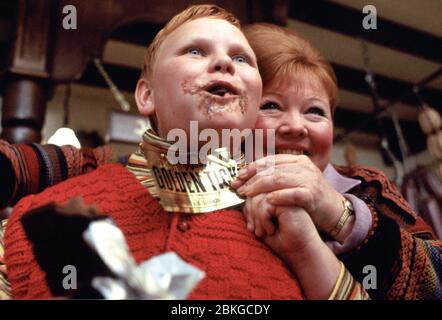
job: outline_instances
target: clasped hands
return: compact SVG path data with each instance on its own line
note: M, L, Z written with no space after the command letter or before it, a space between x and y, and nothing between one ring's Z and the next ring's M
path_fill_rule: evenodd
M343 210L343 196L332 187L315 164L305 155L278 154L260 159L249 164L238 173L238 178L232 182L232 186L241 196L248 196L243 210L247 223L247 228L257 236L262 237L265 242L280 255L285 256L306 250L316 242L321 240L318 231L329 233L339 220ZM341 241L345 234L338 234L335 239Z

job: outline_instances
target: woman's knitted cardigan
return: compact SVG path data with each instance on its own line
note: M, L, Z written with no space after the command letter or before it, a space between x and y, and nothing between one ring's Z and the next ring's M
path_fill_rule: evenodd
M363 271L366 265L373 265L377 271L377 289L371 289L367 290L372 299L442 299L442 241L436 240L432 231L424 221L414 212L393 183L387 178L383 172L375 168L363 166L345 167L335 166L338 172L348 177L358 179L362 181L361 185L349 191L364 201L368 206L372 214L373 222L372 227L367 237L359 247L351 252L340 255L339 257L358 282L364 283L365 275Z
M2 174L2 180L0 184L0 209L7 206L12 207L22 198L30 194L35 194L70 177L77 176L94 170L100 165L108 163L112 160L112 150L110 146L105 146L94 148L84 147L80 149L67 145L60 147L52 144L42 145L34 143L30 144L11 144L4 140L0 140L0 171Z

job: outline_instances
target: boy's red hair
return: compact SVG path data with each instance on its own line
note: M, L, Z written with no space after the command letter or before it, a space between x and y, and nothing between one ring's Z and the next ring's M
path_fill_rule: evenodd
M157 58L157 53L161 45L167 37L170 34L179 27L185 23L200 18L211 18L224 20L230 23L239 29L241 29L239 20L231 13L215 5L204 4L206 5L197 5L191 6L173 17L162 30L160 30L148 48L144 58L144 64L143 64L141 77L149 79L152 75L153 67Z

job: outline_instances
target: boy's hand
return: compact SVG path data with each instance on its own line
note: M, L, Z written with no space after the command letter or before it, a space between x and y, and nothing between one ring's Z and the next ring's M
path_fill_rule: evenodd
M258 237L262 237L266 235L270 235L274 234L275 230L275 226L272 220L273 215L275 210L274 206L268 203L265 194L260 194L249 198L248 197L242 211L246 219L247 225L247 229Z
M260 194L247 200L246 204L243 208L244 213L248 222L248 228L257 235L264 233L263 240L271 249L285 261L300 282L302 287L307 299L326 299L329 295L335 285L340 269L340 264L336 257L321 239L313 222L310 216L303 208L295 207L273 206L267 202L265 195ZM270 229L272 232L265 231ZM272 227L267 226L270 223ZM272 223L275 221L276 225Z
M302 258L306 251L311 251L311 248L315 248L318 243L322 241L316 228L310 216L304 209L297 207L282 207L280 206L275 208L273 216L277 223L277 227L274 233L263 238L264 242L286 261L292 261L293 259Z
M292 259L297 253L305 251L311 246L312 242L321 241L315 226L310 216L304 209L295 207L286 207L280 206L276 207L268 203L265 194L259 194L255 196L247 199L243 211L246 218L248 230L255 233L256 237L263 237L263 241L268 245L279 255L284 259Z

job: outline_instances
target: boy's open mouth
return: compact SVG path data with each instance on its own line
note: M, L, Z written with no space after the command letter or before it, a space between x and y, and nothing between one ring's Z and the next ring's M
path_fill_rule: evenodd
M194 79L185 79L182 84L183 91L187 94L200 96L200 100L197 107L209 118L213 116L228 113L233 113L237 111L241 112L241 114L245 114L247 107L247 95L239 88L226 81L220 80L215 80L209 81L205 84L196 84Z
M238 90L229 83L227 82L220 81L216 81L211 83L207 86L203 90L213 95L220 97L230 97L238 95Z

